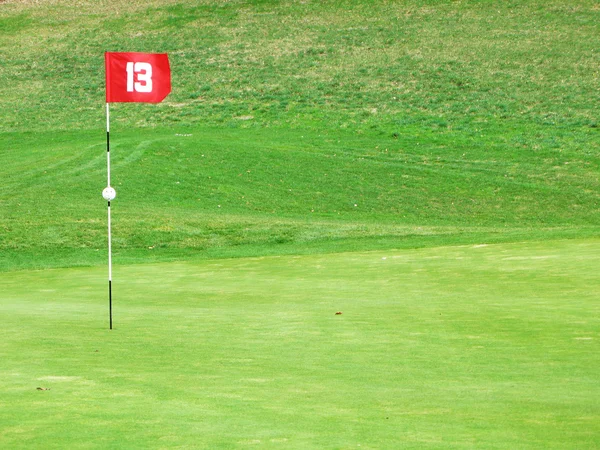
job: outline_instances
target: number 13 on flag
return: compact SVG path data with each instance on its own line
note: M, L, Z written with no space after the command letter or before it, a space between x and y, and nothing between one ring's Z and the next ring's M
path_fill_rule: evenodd
M106 102L140 102L159 103L171 92L171 79L169 62L167 54L158 54L127 52L105 52Z

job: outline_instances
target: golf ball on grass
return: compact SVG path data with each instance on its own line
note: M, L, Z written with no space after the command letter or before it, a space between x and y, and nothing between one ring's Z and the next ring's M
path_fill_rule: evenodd
M110 187L106 187L102 192L102 195L105 200L109 201L113 200L116 196L116 192L115 189L109 186Z

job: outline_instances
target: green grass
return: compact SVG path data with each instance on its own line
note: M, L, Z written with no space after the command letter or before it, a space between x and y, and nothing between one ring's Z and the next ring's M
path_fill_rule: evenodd
M245 448L253 445L269 448L596 448L600 431L598 342L600 334L597 293L600 246L598 240L570 240L539 243L458 246L399 251L230 259L203 262L121 266L115 272L114 329L109 331L102 269L83 268L17 272L1 280L3 324L0 343L3 359L0 407L0 445L4 448L179 448Z
M112 179L118 193L113 205L116 262L140 262L149 260L304 252L408 247L473 242L487 242L598 235L598 156L577 148L549 149L526 155L486 146L473 140L462 145L457 135L452 148L436 141L419 143L412 135L396 137L351 134L346 131L198 129L184 135L176 130L125 131L116 126L112 133ZM4 212L0 220L2 254L0 264L4 269L100 264L106 260L106 233L105 204L98 193L105 184L106 160L102 132L12 133L5 135L6 152L0 155L0 165L6 173L0 192L0 206Z
M412 1L93 0L0 1L0 308L3 320L0 342L0 448L25 448L241 448L547 448L598 448L598 238L600 234L600 141L598 133L600 10L596 0ZM106 202L99 196L106 183L103 55L105 51L168 52L173 73L173 92L162 104L111 104L112 179L118 197L112 202L116 330L106 330Z
M2 149L0 156L0 256L1 270L98 264L105 258L103 201L98 194L105 185L103 52L109 50L168 51L173 69L173 93L160 105L112 104L113 179L118 195L115 203L115 251L122 262L244 255L304 252L403 247L598 235L600 150L595 110L599 99L596 49L600 44L600 12L595 1L555 2L487 2L246 2L78 2L77 8L57 2L8 2L0 8L0 98Z
M597 126L598 79L596 50L600 33L598 2L587 0L518 1L490 3L484 0L461 3L408 1L396 2L335 1L319 2L281 1L184 1L114 2L116 9L90 0L78 2L78 8L52 2L34 7L27 3L3 5L3 60L11 70L2 70L1 106L8 105L2 127L9 130L22 129L32 121L43 129L102 128L103 52L107 50L169 51L174 69L174 93L161 108L128 107L121 119L134 126L212 124L230 126L324 126L328 128L375 129L391 134L412 123L424 128L484 131L490 125L501 124L508 128L541 125L582 130ZM9 51L16 39L20 45L20 52ZM64 92L69 92L70 108L65 108Z

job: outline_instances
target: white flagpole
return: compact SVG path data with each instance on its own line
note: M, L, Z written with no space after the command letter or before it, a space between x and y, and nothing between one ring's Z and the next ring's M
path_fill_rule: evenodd
M110 121L109 104L107 101L106 106L106 113L107 123L106 127L107 131L107 187L104 192L104 197L108 202L108 284L109 306L109 326L112 331L112 245L111 222L111 201L114 197L114 191L111 187L110 168Z

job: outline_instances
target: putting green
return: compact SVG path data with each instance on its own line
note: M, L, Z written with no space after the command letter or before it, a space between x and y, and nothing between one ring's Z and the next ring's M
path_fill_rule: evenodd
M105 268L83 268L5 273L0 281L1 339L0 448L164 447L235 448L256 444L268 448L597 448L600 444L600 313L600 240L575 240L519 244L480 245L397 251L255 258L125 266L114 263L114 330L108 331Z

